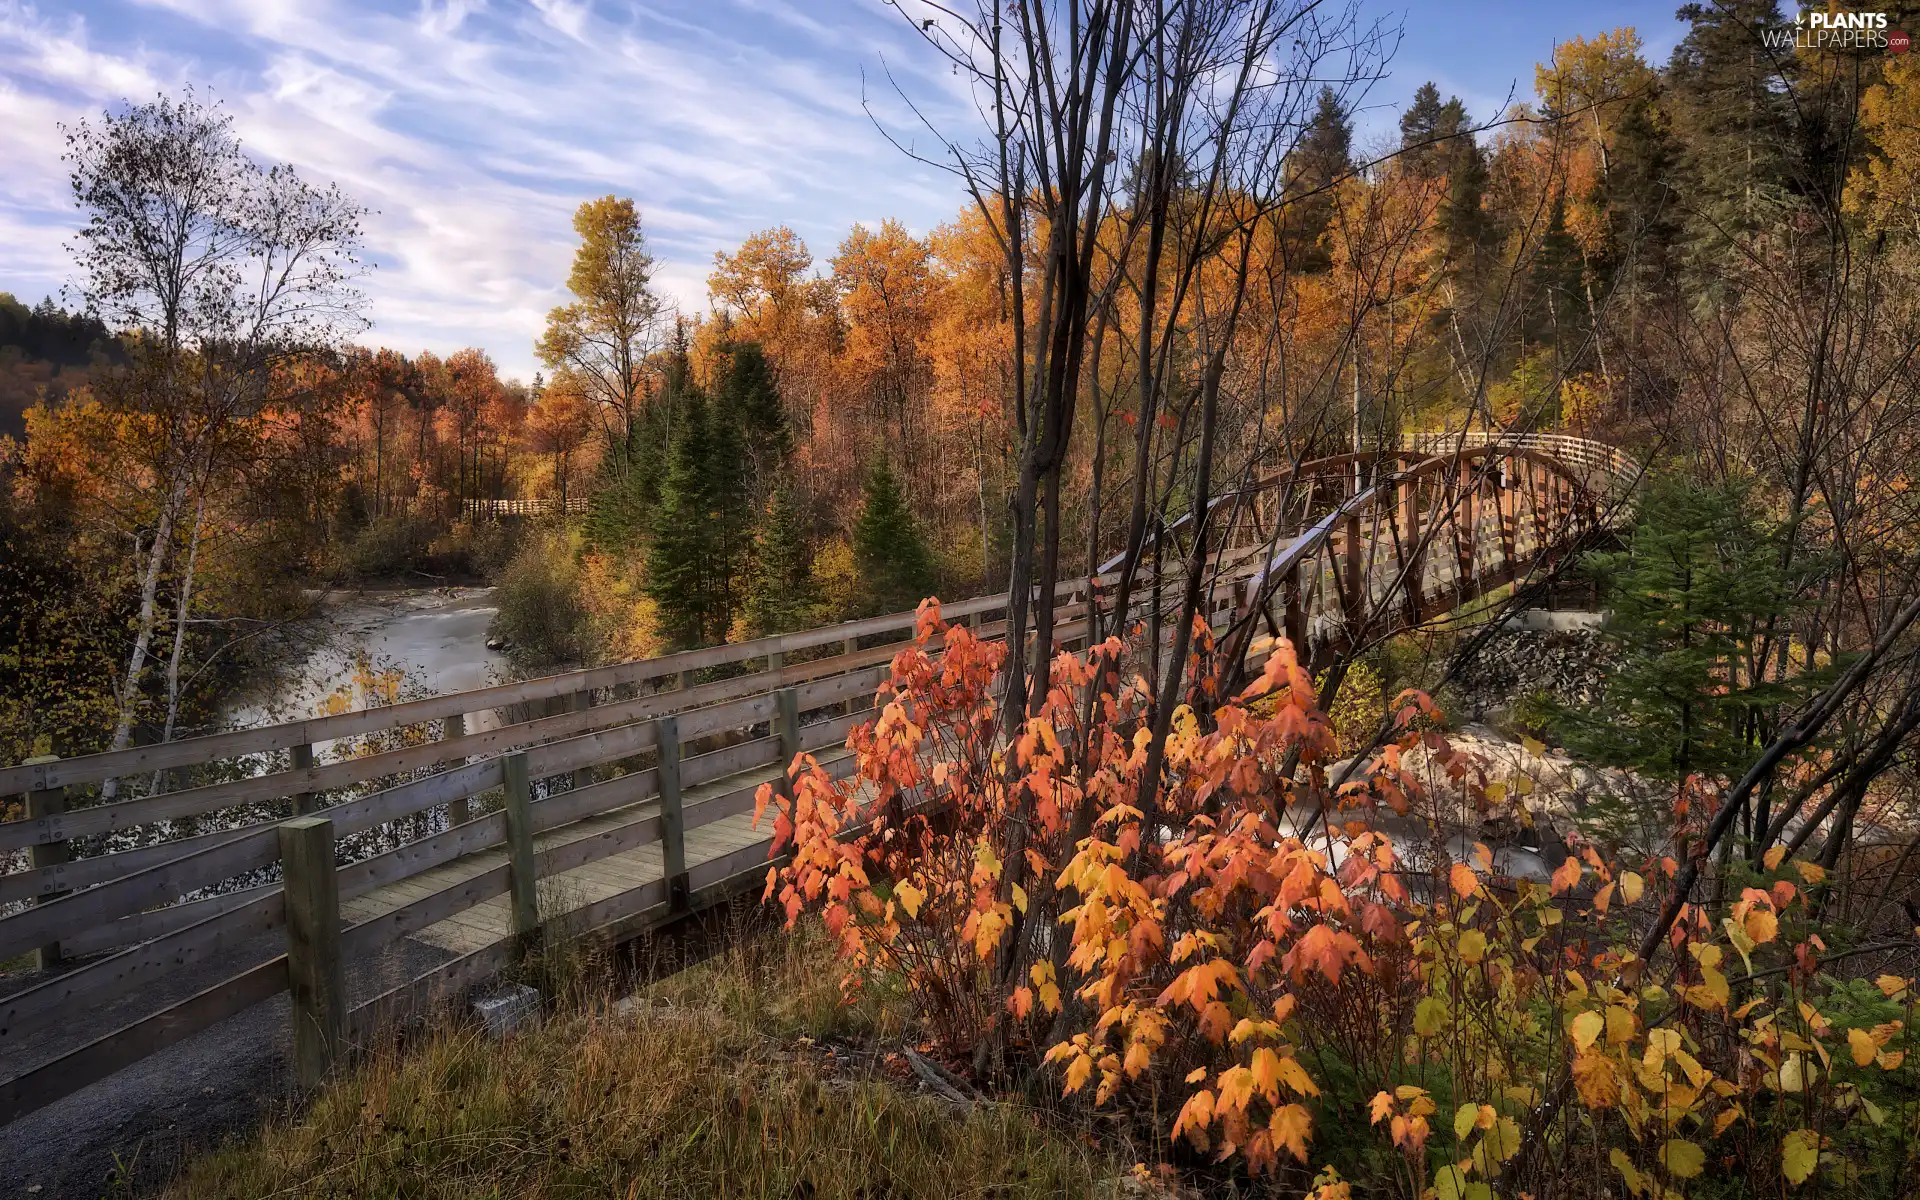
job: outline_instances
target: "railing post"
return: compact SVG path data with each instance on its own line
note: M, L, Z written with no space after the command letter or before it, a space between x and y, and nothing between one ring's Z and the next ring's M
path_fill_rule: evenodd
M36 820L59 816L64 813L66 796L64 787L29 790L24 796L27 819ZM29 851L30 866L37 869L62 865L69 861L69 844L63 839L33 845ZM34 951L33 965L42 969L53 967L61 961L59 942L52 942ZM42 765L59 761L57 754L27 758L22 765ZM68 894L63 890L43 893L36 900L36 904L45 904Z
M310 771L314 764L314 747L310 744L299 744L290 748L290 766L292 771ZM294 816L304 816L313 813L316 808L314 793L302 791L294 794L292 798L292 812Z
M1284 631L1302 665L1306 665L1308 658L1306 644L1307 618L1303 602L1301 583L1301 565L1297 561L1288 571L1282 588L1285 599Z
M1348 516L1343 540L1344 560L1342 565L1345 615L1350 640L1357 638L1361 619L1370 598L1363 593L1363 561L1361 549L1361 527L1358 513Z
M592 689L583 689L575 693L572 699L572 710L577 713L586 712L594 706L594 693ZM585 787L593 782L593 771L591 766L584 766L575 769L572 774L572 788L577 789Z
M290 990L294 1075L300 1087L308 1090L323 1081L341 1054L345 1037L347 1009L341 946L332 821L325 817L299 816L279 825L287 940L287 961Z
M1417 626L1424 617L1425 607L1424 569L1426 556L1422 547L1422 525L1423 509L1420 480L1417 478L1406 483L1402 510L1406 540L1406 591L1403 603L1405 617L1410 626Z
M767 656L767 663L766 670L770 673L779 671L783 665L783 655L781 651L773 650Z
M657 753L657 776L662 818L663 871L667 884L670 910L683 913L689 906L689 882L686 863L684 819L680 781L680 747L676 717L668 715L654 721Z
M1477 524L1479 512L1478 497L1480 482L1478 474L1470 477L1468 489L1462 498L1455 515L1455 541L1457 565L1456 592L1463 603L1468 596L1476 574L1475 565L1477 549Z
M1515 518L1515 498L1512 486L1498 486L1495 493L1498 531L1503 559L1503 572L1508 582L1515 580L1517 567L1516 560L1517 556ZM1512 474L1510 465L1503 468L1502 477L1506 484L1512 484Z
M801 752L796 689L784 688L775 691L776 709L774 731L779 740L779 752L782 775L778 785L782 795L792 797L791 772L793 760Z
M461 797L448 802L448 828L467 823L470 818L469 798ZM456 713L443 718L442 741L456 740L465 736L465 715ZM447 764L449 771L465 765L465 758Z
M531 809L532 793L526 756L524 751L507 755L503 761L506 818L511 890L512 930L524 949L530 948L539 933L539 913L537 893L537 878Z
M855 654L857 647L857 639L849 637L843 640L842 654L848 656ZM843 704L843 715L850 715L857 711L858 706L857 697L849 697Z

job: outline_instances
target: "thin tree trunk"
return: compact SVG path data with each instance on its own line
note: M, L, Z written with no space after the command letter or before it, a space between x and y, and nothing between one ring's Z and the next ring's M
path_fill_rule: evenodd
M130 743L142 683L157 622L157 590L167 559L178 510L184 499L186 480L184 473L174 484L162 506L143 579L134 642L120 690L118 715L109 751L124 750ZM102 796L111 801L118 793L118 778L103 781Z
M197 501L184 573L180 583L175 616L173 642L166 675L167 693L167 709L161 743L170 742L176 727L179 709L180 677L191 597L197 564L197 555L202 536L206 498L203 486ZM155 770L149 791L156 794L162 790L164 770Z

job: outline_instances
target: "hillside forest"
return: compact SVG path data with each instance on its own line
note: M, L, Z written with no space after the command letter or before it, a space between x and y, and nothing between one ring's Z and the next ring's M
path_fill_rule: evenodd
M946 1058L984 1086L1102 1111L1200 1184L1333 1196L1781 1195L1817 1176L1845 1195L1911 1195L1920 1113L1913 1040L1920 555L1912 479L1920 438L1920 59L1800 46L1774 0L1688 4L1672 57L1653 62L1630 27L1545 46L1527 97L1481 112L1425 83L1383 135L1356 133L1356 116L1390 68L1391 30L1349 9L1288 0L986 5L920 32L975 90L982 124L900 141L954 180L953 219L923 232L889 219L812 247L783 225L714 255L704 310L679 310L656 289L642 194L581 197L564 302L547 316L532 380L504 379L487 352L379 348L362 293L362 208L340 190L255 161L204 94L138 101L67 130L78 230L71 307L0 302L0 760L118 748L209 729L230 689L274 664L324 588L492 584L513 669L534 675L1010 591L1009 652L941 624L932 605L855 747L873 787L948 789L952 819L852 837L852 793L816 770L764 804L795 859L767 888L795 918L824 920L854 986L893 987ZM1334 660L1285 649L1250 669L1241 625L1217 637L1199 615L1220 578L1214 502L1300 462L1461 431L1572 434L1622 448L1645 472L1611 532L1539 582L1604 599L1606 672L1593 698L1510 697L1513 736L1638 780L1637 799L1587 812L1547 885L1501 885L1478 831L1415 867L1363 814L1414 809L1452 830L1528 825L1530 788L1496 782L1448 737L1460 670L1487 638L1462 621L1410 633L1361 626ZM199 275L156 273L130 192L145 159L184 145L205 178L176 256ZM1066 652L1060 587L1123 563L1078 652Z

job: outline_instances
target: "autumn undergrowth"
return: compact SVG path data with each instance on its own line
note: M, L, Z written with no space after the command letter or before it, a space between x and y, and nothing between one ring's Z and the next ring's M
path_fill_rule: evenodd
M875 1052L864 1070L847 1045L883 1045L899 1025L883 993L845 1005L819 937L805 930L797 939L778 934L737 944L717 958L644 988L624 1012L580 981L593 969L593 955L565 961L563 999L538 1027L497 1040L467 1023L449 1022L410 1046L378 1054L324 1088L303 1114L192 1164L169 1193L180 1200L222 1197L695 1197L1037 1197L1097 1195L1114 1170L1083 1145L1008 1104L980 1103L963 1110L921 1095L885 1070L886 1055Z

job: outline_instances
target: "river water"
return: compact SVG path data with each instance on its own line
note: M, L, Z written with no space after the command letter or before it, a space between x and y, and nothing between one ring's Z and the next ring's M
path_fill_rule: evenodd
M244 728L320 715L325 699L344 688L349 696L357 662L364 658L377 671L398 670L403 677L400 699L405 700L488 686L508 678L507 660L485 646L487 628L496 611L489 588L439 588L370 592L335 592L321 598L320 614L308 631L308 651L272 681L229 707L226 720L230 728ZM469 715L469 733L497 724L495 712Z

